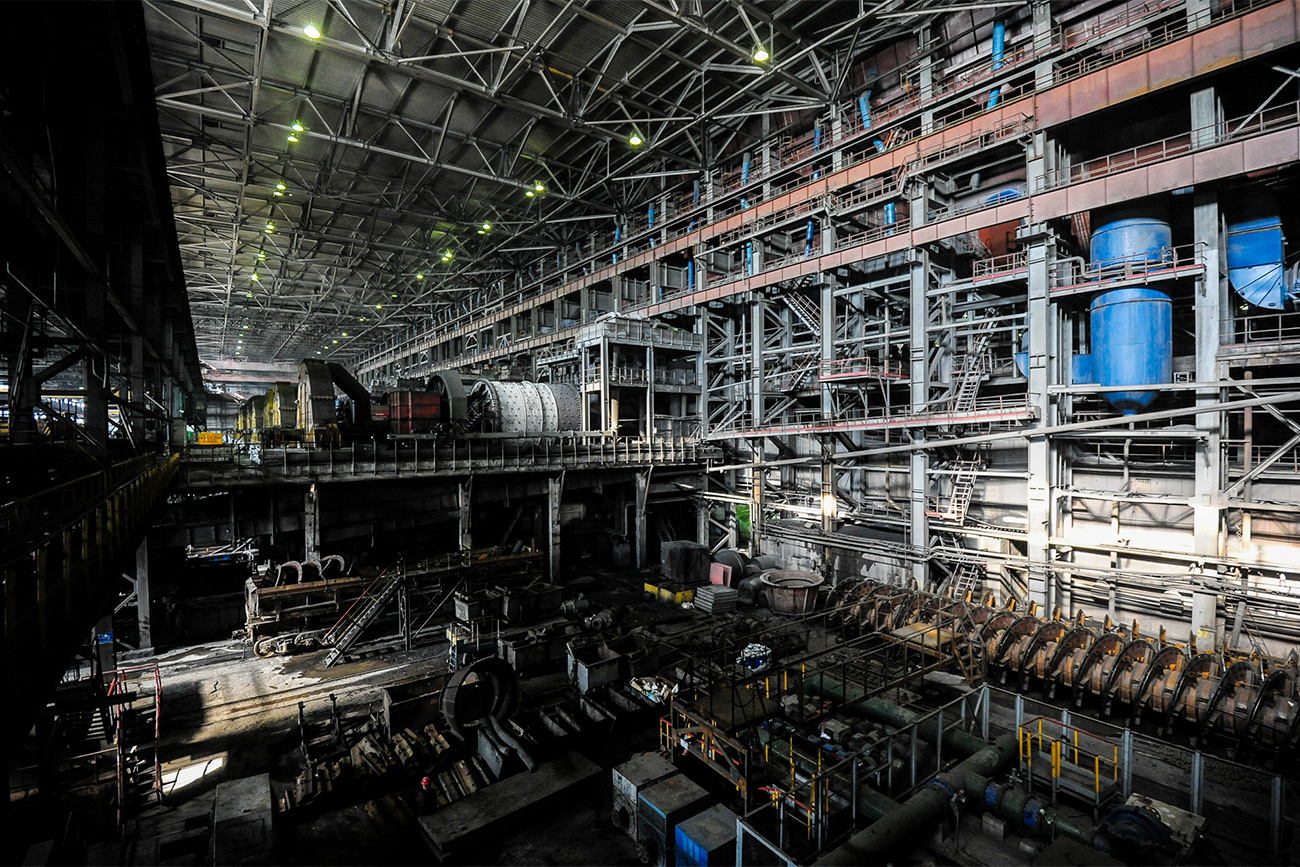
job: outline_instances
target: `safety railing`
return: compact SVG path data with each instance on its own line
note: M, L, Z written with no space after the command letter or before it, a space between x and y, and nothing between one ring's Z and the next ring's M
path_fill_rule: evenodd
M1048 190L1099 178L1183 156L1196 151L1300 125L1300 101L1256 111L1250 115L1194 129L1188 132L1140 145L1083 162L1044 173L1039 188Z
M818 376L821 381L831 381L864 378L904 379L909 375L904 362L893 360L882 360L868 356L851 357L820 361Z
M1164 247L1157 251L1126 257L1087 263L1074 259L1058 261L1051 269L1050 280L1054 291L1101 288L1108 284L1136 281L1150 281L1159 275L1178 276L1205 269L1205 245L1202 241L1173 247Z
M1049 783L1054 797L1063 790L1098 806L1118 793L1121 770L1121 747L1119 743L1096 735L1055 719L1040 716L1027 720L1017 728L1019 763L1031 781L1046 779Z
M797 411L792 421L755 423L754 415L747 412L737 413L724 424L712 426L709 438L724 438L754 434L830 433L837 430L936 425L994 425L1000 422L1012 423L1032 416L1032 410L1024 395L986 397L975 401L974 406L966 410L930 409L918 412L902 411L890 413L869 411L864 408L838 411L831 417L818 410Z
M1279 311L1275 313L1255 313L1245 316L1239 316L1223 320L1221 326L1223 335L1231 335L1228 342L1239 345L1278 344L1300 341L1300 314Z
M1020 251L1000 256L977 260L973 263L972 270L973 281L978 282L1027 270L1027 255L1025 251Z
M515 436L490 435L441 445L414 437L397 448L367 443L335 448L276 448L263 450L256 460L248 451L227 450L225 462L206 455L202 460L186 461L180 479L181 486L202 488L232 484L261 484L278 479L310 480L334 478L390 478L450 475L471 471L491 473L607 466L615 464L648 465L702 465L722 457L719 447L691 437L671 436L649 439L588 432L566 434L543 433Z
M127 763L138 756L137 749L144 745L152 755L152 781L150 785L150 794L161 799L162 793L161 763L158 748L161 731L161 708L162 688L160 667L157 662L134 666L125 666L103 674L111 681L107 692L110 716L116 749L116 786L119 824L124 823L128 815L129 778L130 770ZM139 713L152 714L152 740L125 743L133 716ZM145 708L136 708L135 703L145 701ZM152 692L146 692L144 687L150 687Z

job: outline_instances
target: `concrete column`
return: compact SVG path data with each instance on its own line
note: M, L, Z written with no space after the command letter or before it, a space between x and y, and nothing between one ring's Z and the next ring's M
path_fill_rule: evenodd
M1050 271L1055 254L1055 240L1044 226L1031 226L1022 231L1022 241L1032 240L1027 252L1028 278L1028 399L1041 425L1053 424L1053 407L1048 387L1054 383L1053 366L1059 357L1056 335L1055 308L1049 301ZM1050 615L1055 599L1048 564L1052 557L1049 539L1054 529L1052 504L1055 493L1055 478L1052 442L1046 437L1032 437L1028 445L1027 526L1028 581L1029 598ZM1038 234L1031 240L1030 233Z
M548 579L553 583L559 580L561 573L561 541L560 512L564 479L562 475L547 478L547 521L548 535L547 544L548 566Z
M144 652L152 649L148 545L147 536L141 543L136 552L135 585L137 598L136 602L139 637L138 650Z
M926 327L928 307L926 293L929 282L929 257L925 250L917 248L911 270L909 293L910 399L912 411L917 412L924 410L928 401L929 384L928 373L928 338ZM927 548L929 544L929 531L926 504L929 456L925 450L919 448L910 455L910 543L917 549ZM928 581L928 562L919 558L912 563L911 576L918 588L926 588ZM913 202L912 219L913 225L924 218L925 193L923 188ZM914 435L918 444L925 441L924 432L918 429Z
M472 477L468 481L458 483L459 544L461 552L467 552L473 550L472 529Z
M820 349L820 362L830 362L835 360L834 338L835 334L835 303L834 286L828 275L823 273L819 276L824 281L820 292L820 328L821 332ZM833 411L832 389L830 383L821 383L821 409L824 417L829 418ZM823 249L829 249L829 245L824 244Z
M646 568L648 564L648 530L647 511L648 493L651 470L636 471L635 478L635 524L634 528L635 544L635 563L638 568Z
M646 366L646 392L644 437L649 443L654 441L654 432L655 362L654 346L647 346L645 362Z
M919 84L921 104L926 107L933 103L933 75L934 55L929 52L931 45L931 30L929 25L923 25L918 31L918 46L923 55L919 69ZM921 135L927 134L933 131L935 114L933 108L925 108L921 115Z
M314 560L319 559L320 535L320 525L319 497L315 484L312 484L306 492L304 502L304 560ZM231 541L235 541L233 535Z
M1214 0L1189 0L1186 4L1186 17L1189 31L1199 29L1210 23L1211 11L1215 4Z
M1035 52L1045 52L1050 50L1053 40L1051 12L1049 0L1035 0L1032 11L1032 22L1034 46ZM1043 59L1035 64L1035 88L1041 90L1052 86L1054 82L1053 64L1050 59Z

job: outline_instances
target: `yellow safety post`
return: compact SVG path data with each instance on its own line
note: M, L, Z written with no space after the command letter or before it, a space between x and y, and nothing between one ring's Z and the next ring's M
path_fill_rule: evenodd
M1076 728L1073 732L1074 738L1074 755L1073 762L1077 767L1078 763L1078 731Z
M1099 765L1100 761L1100 756L1096 755L1094 763L1095 793L1099 795L1100 789L1100 769Z
M1114 749L1113 776L1114 781L1118 781L1118 745L1116 745Z

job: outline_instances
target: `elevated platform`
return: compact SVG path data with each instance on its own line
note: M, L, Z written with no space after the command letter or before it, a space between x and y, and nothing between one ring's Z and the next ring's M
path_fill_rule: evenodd
M400 447L366 444L327 449L274 448L252 452L233 447L187 452L181 462L177 486L189 490L292 483L306 484L318 481L367 481L402 478L456 478L471 475L658 466L701 466L722 457L719 447L687 437L647 439L574 435L565 436L539 435L531 437L485 438L440 447L431 441L411 440Z

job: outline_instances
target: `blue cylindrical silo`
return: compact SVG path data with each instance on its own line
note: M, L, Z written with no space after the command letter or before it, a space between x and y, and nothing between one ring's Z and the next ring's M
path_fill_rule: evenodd
M1172 374L1172 305L1169 296L1163 292L1145 287L1129 287L1110 291L1097 296L1090 305L1090 325L1093 336L1092 366L1097 382L1104 386L1137 386L1169 382ZM1107 400L1127 416L1150 404L1158 392L1135 390L1105 393Z
M1106 222L1091 233L1090 255L1093 266L1108 264L1153 262L1162 259L1163 250L1172 246L1172 233L1168 222L1153 217L1127 217Z
M1090 326L1092 337L1092 375L1101 386L1138 386L1170 382L1172 374L1172 303L1167 293L1141 286L1110 290L1099 295L1090 304ZM1093 265L1158 262L1171 245L1172 235L1168 222L1150 216L1131 216L1105 222L1092 233L1090 247ZM1136 390L1106 393L1107 401L1127 416L1149 405L1155 399L1157 391Z

